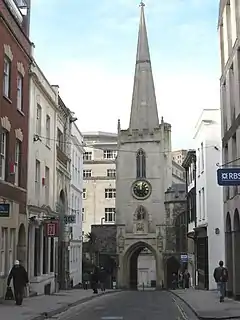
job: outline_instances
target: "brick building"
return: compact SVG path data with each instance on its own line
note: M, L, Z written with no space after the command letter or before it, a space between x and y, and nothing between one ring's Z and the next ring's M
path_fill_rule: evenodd
M15 258L19 258L26 267L27 227L28 224L26 212L27 180L28 138L29 86L29 69L31 61L31 43L29 39L30 0L0 0L0 111L0 298L4 294L6 282L6 278Z

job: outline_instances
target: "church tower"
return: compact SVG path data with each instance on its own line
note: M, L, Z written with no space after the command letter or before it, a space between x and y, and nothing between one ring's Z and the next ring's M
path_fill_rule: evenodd
M141 12L139 29L134 81L129 128L121 131L120 120L118 126L118 145L116 191L117 246L119 263L118 276L118 288L132 288L137 286L137 258L142 250L146 248L152 252L156 262L156 286L161 287L164 277L163 255L165 244L164 236L165 210L165 192L172 184L171 132L171 126L162 120L159 124L158 112L153 78L143 3L141 2L140 6Z

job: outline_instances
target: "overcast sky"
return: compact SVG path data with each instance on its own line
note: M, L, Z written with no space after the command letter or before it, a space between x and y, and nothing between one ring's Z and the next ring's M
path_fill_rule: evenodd
M75 112L78 119L78 125L81 131L105 131L116 132L118 118L121 118L121 125L124 130L128 127L130 112L137 42L137 38L140 10L138 6L139 0L32 0L31 33L31 39L35 44L35 58L51 84L58 84L60 88L60 93L66 105ZM151 57L158 103L159 117L163 116L165 121L172 124L172 144L174 149L193 147L193 141L194 127L203 108L219 108L219 85L220 69L218 35L217 30L218 0L147 0L145 9Z

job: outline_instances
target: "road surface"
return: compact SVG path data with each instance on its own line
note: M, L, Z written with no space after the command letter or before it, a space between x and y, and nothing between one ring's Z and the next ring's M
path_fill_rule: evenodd
M55 319L62 320L162 320L197 320L196 316L179 300L169 292L165 291L127 291L125 292L121 292L99 297L90 301L73 308L62 314L54 317Z

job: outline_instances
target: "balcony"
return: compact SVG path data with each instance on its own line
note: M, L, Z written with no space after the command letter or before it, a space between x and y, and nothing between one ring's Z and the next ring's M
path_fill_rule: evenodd
M67 156L65 152L60 149L59 146L56 146L57 154L57 159L66 169L68 168L68 164L70 160L68 156Z

